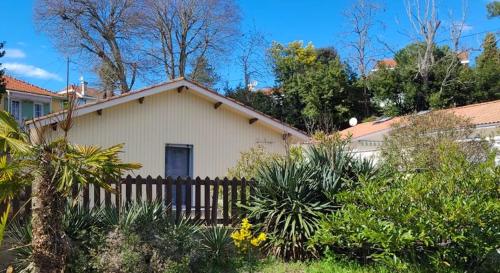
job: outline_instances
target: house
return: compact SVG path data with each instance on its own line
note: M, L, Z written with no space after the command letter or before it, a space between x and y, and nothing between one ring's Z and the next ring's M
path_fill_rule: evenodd
M62 110L64 106L64 98L48 90L7 75L4 76L6 87L6 93L0 101L0 109L7 111L13 115L17 121L21 124L26 120L37 118L50 113Z
M79 105L95 102L100 99L103 99L105 93L95 88L89 87L87 82L85 81L83 77L80 77L80 85L71 85L67 88L65 88L57 93L62 96L76 96L75 99L76 104Z
M391 70L393 70L396 68L397 64L397 62L393 59L384 59L377 61L377 62L374 67L371 71L374 72L378 71L379 69L383 69L383 68Z
M364 158L371 158L376 161L379 155L380 149L385 137L392 130L392 125L404 119L403 115L402 117L388 117L379 119L374 121L361 123L341 131L340 134L344 136L351 136L351 146L356 154ZM500 100L475 104L447 109L441 111L451 112L458 116L467 117L475 128L474 132L475 136L489 138L494 141L494 146L500 150ZM500 163L500 154L496 161Z
M92 144L106 147L120 143L125 143L122 159L128 162L138 162L144 166L134 174L157 176L180 176L223 177L231 167L235 165L243 152L259 144L269 152L285 154L288 146L308 141L308 135L260 112L206 88L195 82L181 78L171 81L77 107L73 114L72 128L69 132L70 142L81 144ZM36 123L46 137L54 137L61 134L61 130L56 124L63 119L64 112L54 113L31 121L27 124L33 128Z

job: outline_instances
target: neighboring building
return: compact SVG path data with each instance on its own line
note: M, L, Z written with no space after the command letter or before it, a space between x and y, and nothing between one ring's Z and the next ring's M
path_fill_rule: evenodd
M50 91L26 82L7 75L4 76L6 87L6 94L2 97L0 106L2 110L7 111L13 115L18 122L22 124L26 120L27 120L43 116L53 112L62 110L64 106L64 98Z
M372 70L372 72L378 71L378 70L383 68L393 70L397 66L397 62L393 59L384 59L377 61L377 62Z
M289 145L298 144L308 141L308 136L302 132L231 99L205 88L197 83L180 78L172 81L81 106L75 110L72 128L69 132L70 141L80 144L92 144L106 147L120 143L125 143L123 158L126 162L139 162L144 166L134 174L157 176L195 176L224 177L230 167L235 166L242 153L257 145L261 145L269 152L285 154ZM62 119L64 112L49 115L28 123L32 126L35 121L47 137L61 134L60 129L54 124Z
M339 132L344 136L350 135L352 139L351 146L356 153L365 158L372 158L377 161L379 155L380 149L385 137L392 130L392 125L402 120L405 117L396 117L392 118L383 118L375 121L362 123ZM496 148L500 149L500 100L482 103L441 110L453 113L458 116L469 118L471 123L475 126L475 134L479 137L486 137L492 139ZM497 162L500 162L500 154L497 158Z
M84 81L83 76L80 79L80 85L70 85L69 88L65 88L57 93L62 96L76 96L76 104L79 105L96 102L98 100L103 99L105 93L97 89L90 87L88 87L88 83Z
M468 66L470 62L469 57L469 52L467 51L462 51L457 54L458 59L459 59L461 64L467 66Z

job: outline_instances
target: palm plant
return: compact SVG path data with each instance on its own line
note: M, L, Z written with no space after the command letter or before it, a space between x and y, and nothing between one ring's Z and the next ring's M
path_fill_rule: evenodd
M35 272L64 272L65 262L68 252L68 242L63 230L63 217L65 205L74 185L81 187L90 184L101 187L107 190L112 190L107 181L120 178L123 172L139 168L140 164L131 164L123 163L118 156L124 145L116 145L105 149L93 146L83 146L70 143L66 136L70 126L63 128L65 132L63 137L50 141L45 141L42 135L33 135L36 131L31 131L32 135L19 126L13 117L5 112L0 112L0 202L7 203L24 189L26 185L32 185L32 255ZM71 109L67 109L67 119L60 124L71 124ZM8 210L3 213L8 214Z

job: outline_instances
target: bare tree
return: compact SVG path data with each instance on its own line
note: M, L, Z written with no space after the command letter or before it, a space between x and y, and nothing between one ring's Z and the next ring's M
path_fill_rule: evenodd
M159 65L164 69L165 74L168 79L185 76L191 64L196 64L195 60L199 58L215 58L230 49L231 42L238 32L238 26L240 18L238 9L233 0L144 0L144 11L147 15L143 17L144 38L152 43L147 54Z
M435 56L436 40L440 28L443 28L442 22L439 18L436 0L406 0L406 8L408 17L414 31L413 40L421 45L418 51L417 60L418 76L420 76L423 85L421 90L417 90L416 105L417 110L423 110L425 107L425 95L429 92L430 76L432 69L437 63ZM439 62L446 62L445 74L443 79L440 84L440 92L442 92L444 87L454 80L451 76L461 62L457 57L460 52L459 45L462 34L464 30L467 11L467 1L464 0L462 4L462 15L460 20L456 21L451 18L449 27L450 33L450 40L452 43L451 49L444 58L440 58Z
M370 96L366 78L369 72L369 68L375 60L374 57L374 49L371 43L372 40L371 33L376 23L375 19L377 13L380 9L380 5L372 1L364 0L357 0L350 8L344 11L344 15L351 25L350 35L346 36L349 38L348 45L353 51L351 55L351 60L356 66L362 84L363 94L364 113L367 117L370 108L369 103Z
M78 51L83 52L99 63L105 64L115 75L122 93L129 92L135 81L137 70L137 62L133 44L140 16L136 5L137 1L131 0L38 0L35 9L35 22L39 29L44 32L66 53Z
M243 78L243 83L245 88L249 88L252 81L264 76L265 71L267 70L266 63L266 40L263 34L259 32L254 28L253 29L243 34L241 38L238 43L239 50L238 55L238 62L242 70Z
M423 86L423 90L418 90L416 98L417 100L416 110L423 110L425 107L425 95L428 91L429 87L429 78L431 69L435 62L434 53L436 36L441 23L438 17L436 1L434 0L406 0L406 8L408 17L415 33L414 40L422 44L422 48L418 53L417 59L418 75L422 78Z

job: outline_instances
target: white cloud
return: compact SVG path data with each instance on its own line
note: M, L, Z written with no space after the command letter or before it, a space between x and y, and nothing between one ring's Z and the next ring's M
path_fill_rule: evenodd
M6 50L5 48L5 53L4 57L7 58L25 58L26 56L25 52L19 49L11 48L7 48Z
M8 73L18 74L24 76L42 79L49 79L53 80L62 81L62 78L58 75L47 71L41 68L30 65L19 63L4 63L2 66L6 69Z

